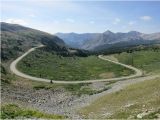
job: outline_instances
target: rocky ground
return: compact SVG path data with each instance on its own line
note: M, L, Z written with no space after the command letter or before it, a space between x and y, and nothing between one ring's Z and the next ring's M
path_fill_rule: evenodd
M30 108L34 108L39 109L39 110L47 113L62 114L68 114L66 113L65 112L65 108L70 106L72 101L77 98L71 94L72 93L66 92L62 89L44 90L46 89L35 90L31 88L31 89L24 88L24 86L17 86L5 85L1 90L2 94L1 98L2 102L2 104L5 103L12 103L19 104L22 106L24 106Z
M112 88L108 90L98 94L90 95L83 95L80 97L74 95L62 88L48 89L50 90L43 89L37 90L32 88L32 83L25 80L21 81L17 81L11 84L5 84L3 85L1 90L2 96L1 95L2 104L7 103L14 103L30 108L34 108L47 113L58 114L65 115L69 117L70 118L81 118L78 114L77 116L76 110L77 110L82 107L88 105L93 101L103 95L117 91L121 89L130 84L146 80L149 80L154 78L157 76L149 76L145 77L117 82L112 84ZM91 86L97 87L96 89L100 88L99 87L103 86L103 83L99 83L98 86L92 85Z

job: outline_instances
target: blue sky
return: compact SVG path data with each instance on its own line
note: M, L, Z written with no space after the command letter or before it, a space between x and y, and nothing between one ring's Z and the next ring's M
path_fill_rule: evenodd
M110 30L114 32L126 32L134 30L146 33L160 32L160 2L139 2L137 1L131 2L99 1L101 2L95 1L77 1L79 2L73 1L59 1L61 2L50 0L1 0L1 21L11 23L15 23L30 27L51 33L62 32L75 32L80 33L91 32L89 33L98 32L103 32L107 30Z

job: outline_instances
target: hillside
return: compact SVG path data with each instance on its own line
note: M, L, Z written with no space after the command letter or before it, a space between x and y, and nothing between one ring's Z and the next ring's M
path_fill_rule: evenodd
M1 23L1 40L2 47L1 56L2 62L5 61L7 61L11 59L15 58L20 54L21 54L30 48L31 48L40 44L43 44L55 50L60 51L66 50L65 45L65 43L61 39L56 36L50 34L37 30L22 26L15 24L10 24L2 22Z
M129 85L118 91L108 94L105 95L94 101L89 105L81 109L79 112L80 115L83 116L83 119L130 119L159 119L160 108L160 104L159 103L160 99L158 91L160 90L160 78L155 78L157 79L152 79Z
M114 93L105 95L103 97L97 98L97 96L106 92L119 88L122 82L133 83L131 82L148 79L146 75L155 74L159 73L159 46L152 46L148 48L143 46L122 53L114 54L113 57L123 63L132 65L144 71L144 77L120 81L98 82L94 83L72 84L61 84L53 83L55 84L34 81L19 77L6 72L5 67L1 66L2 77L1 75L2 83L2 109L5 114L1 114L3 118L13 118L19 117L30 118L67 118L65 117L74 118L78 114L82 118L90 118L90 113L92 118L129 118L131 114L136 119L136 115L145 112L141 109L144 102L143 98L148 99L145 105L149 112L149 117L154 118L158 112L159 104L152 104L152 99L147 98L153 98L153 102L156 103L160 100L155 95L159 87L159 78L155 79L154 81L141 83L140 85L136 84L136 87L130 86ZM86 51L81 51L80 49L76 49L65 47L65 43L57 37L43 32L24 27L17 25L12 26L11 24L6 24L10 26L7 26L2 29L3 54L7 56L7 60L3 58L2 63L7 61L7 66L11 65L8 62L12 60L30 48L37 45L42 44L46 45L46 47L38 49L25 57L18 65L17 68L27 74L43 78L49 78L53 80L70 80L74 81L79 80L83 81L87 79L102 79L129 75L133 72L122 67L99 59L95 56L87 56ZM112 116L100 116L108 112L109 108L113 108ZM125 108L131 102L136 109ZM112 48L117 49L121 44L117 43L112 46ZM79 109L78 105L82 107L85 105L86 107L81 109L83 111L77 112ZM115 105L123 109L114 109ZM128 95L128 99L125 98L126 92ZM91 105L87 107L89 101ZM101 108L105 111L100 112ZM94 101L94 95L97 101ZM15 47L21 48L16 50ZM140 92L143 88L142 95ZM154 85L156 89L152 89ZM133 92L129 90L133 88ZM136 98L141 95L143 97ZM124 100L126 104L122 104ZM154 108L151 112L150 108ZM154 116L150 115L152 112ZM99 103L98 101L103 101Z
M160 120L160 14L156 11L160 11L160 1L140 1L90 0L1 0L0 42L1 46L0 57L1 55L0 72L1 70L0 79L1 88L0 91L0 120L21 120L35 120L82 120L103 119L128 120L132 119L139 120L151 119Z
M123 52L119 54L114 54L114 58L115 57L121 62L125 64L129 64L136 67L137 68L141 69L146 73L157 73L157 75L160 71L160 48L157 47L157 49L150 48L144 49L146 50L134 51L129 53L125 52Z
M146 34L135 31L131 31L127 33L123 33L117 32L119 33L114 33L108 30L103 33L86 33L82 34L70 33L57 33L56 35L65 41L69 46L73 47L77 47L83 49L94 51L98 51L105 50L115 45L115 43L117 47L118 46L120 45L122 47L145 44L148 45L146 44L160 43L160 33Z
M134 73L135 72L131 70L124 67L120 65L117 65L113 63L103 60L100 59L96 56L81 57L75 56L71 57L65 56L65 57L54 54L56 53L51 52L43 51L43 49L38 49L33 52L29 54L24 58L17 64L17 68L24 73L28 74L29 75L41 78L46 78L51 80L64 81L82 81L89 80L102 79L113 78L121 76L127 76Z

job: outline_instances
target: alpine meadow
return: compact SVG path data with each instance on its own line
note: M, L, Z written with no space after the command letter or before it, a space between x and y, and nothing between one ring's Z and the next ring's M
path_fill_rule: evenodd
M160 1L85 1L67 0L59 1L51 0L47 1L27 0L15 1L1 0L1 20L0 24L1 30L1 109L0 119L5 119L93 119L160 119L160 28L160 16L157 11L160 11Z

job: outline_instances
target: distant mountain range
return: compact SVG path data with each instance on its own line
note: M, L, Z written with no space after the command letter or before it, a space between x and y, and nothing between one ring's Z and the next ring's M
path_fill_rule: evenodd
M58 54L69 56L74 55L86 56L87 53L88 55L88 51L84 51L86 50L95 51L103 51L108 50L113 51L113 49L117 49L117 51L120 47L122 48L127 46L128 47L134 45L149 44L160 43L160 33L146 34L141 33L139 32L133 31L126 33L114 33L110 31L107 31L103 33L86 33L82 34L72 33L58 33L54 35L44 32L30 28L15 24L10 24L2 22L1 23L1 55L2 61L7 61L15 58L19 55L23 53L30 48L37 45L42 44L46 45L49 50L54 51ZM77 49L71 49L70 47L75 48L79 48ZM80 50L80 49L84 49L84 50Z
M82 34L72 33L60 33L54 34L63 39L67 45L72 47L74 48L78 48L87 50L96 51L104 50L112 46L118 46L120 45L121 47L133 45L149 44L160 43L160 33L146 34L135 31L131 31L127 33L123 33L119 32L118 33L114 33L108 30L109 31L107 31L103 33L86 33Z
M75 49L71 49L68 47L67 46L63 40L56 36L51 34L34 29L26 27L16 24L11 24L2 22L0 23L1 27L1 56L2 62L7 61L8 61L17 57L21 54L22 54L29 49L35 46L37 46L41 44L46 45L46 47L42 49L48 50L46 51L50 52L54 52L57 54L65 56L70 56L74 55L81 56L86 56L87 52L86 54L87 51Z

